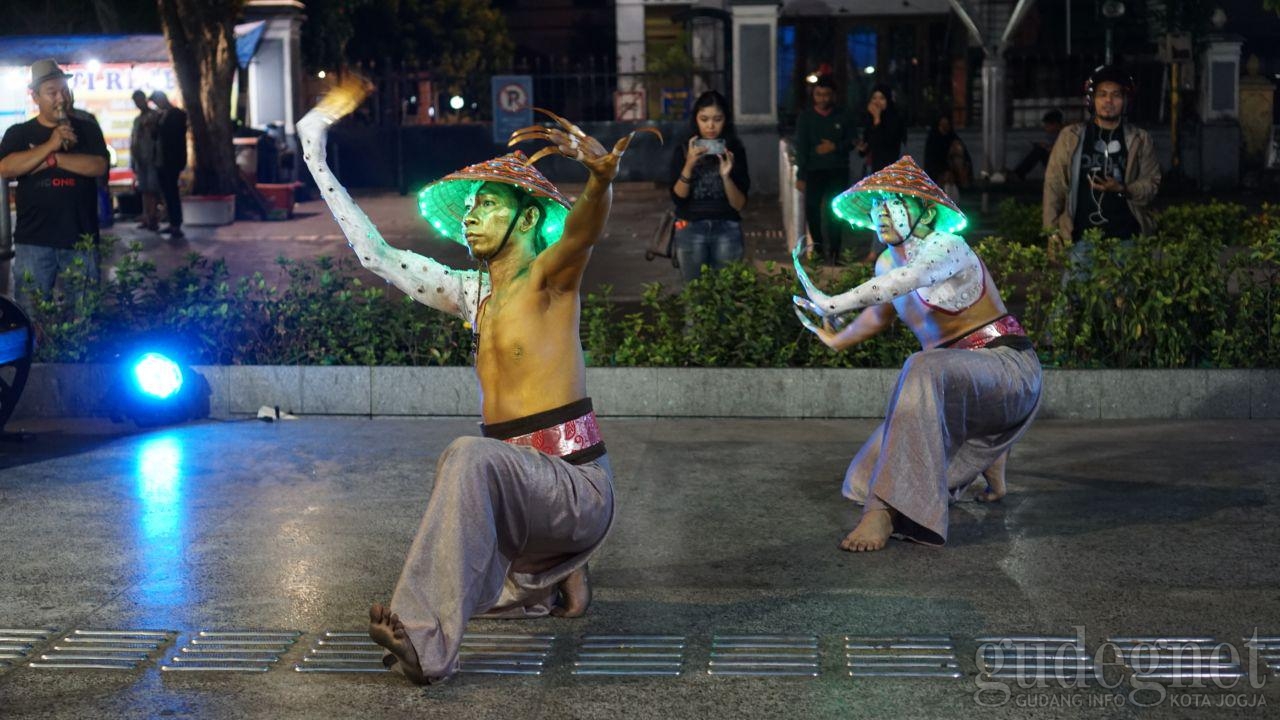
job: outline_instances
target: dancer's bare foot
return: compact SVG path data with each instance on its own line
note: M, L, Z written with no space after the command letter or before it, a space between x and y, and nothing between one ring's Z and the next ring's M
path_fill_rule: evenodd
M404 674L412 681L419 684L430 684L431 679L425 677L421 669L418 656L409 639L405 629L398 616L382 605L376 603L370 607L369 635L376 643L392 653L397 659Z
M550 610L552 616L567 618L577 618L585 615L591 600L588 566L584 565L572 573L561 582L558 587L560 598L558 604Z
M852 552L865 552L879 550L885 546L893 530L893 512L890 508L881 508L865 509L858 524L839 545L840 549Z
M1005 496L1007 491L1005 479L1005 470L1008 457L1007 450L989 466L982 474L987 483L986 490L975 495L976 502L987 503L996 502Z

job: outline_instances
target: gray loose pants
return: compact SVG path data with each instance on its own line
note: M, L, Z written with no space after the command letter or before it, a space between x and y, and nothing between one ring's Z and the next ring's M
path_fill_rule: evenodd
M441 678L457 672L459 649L465 627L470 617L539 617L547 614L556 598L557 584L584 565L606 537L613 520L612 470L607 455L585 465L574 465L532 449L486 438L460 437L440 456L433 491L389 605L404 625L426 678Z
M884 423L874 431L848 467L842 494L858 503L891 507L900 514L894 532L927 544L944 544L947 536L949 503L961 496L971 483L1019 439L1030 425L1039 406L1041 391L1041 367L1034 351L1000 347L992 349L936 349L914 353L905 364L887 409Z

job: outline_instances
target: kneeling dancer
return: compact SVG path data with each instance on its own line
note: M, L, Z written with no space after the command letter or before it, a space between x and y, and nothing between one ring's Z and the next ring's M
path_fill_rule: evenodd
M605 540L614 516L612 471L585 386L584 362L579 336L580 284L593 247L603 230L611 205L611 183L631 136L623 137L610 152L573 125L557 117L558 128L530 127L513 134L511 143L538 139L552 143L533 157L553 152L578 160L591 173L581 197L573 205L519 152L462 169L422 189L418 206L442 235L465 245L486 270L459 271L417 254L391 247L330 172L324 156L328 125L352 110L364 95L358 85L337 89L297 124L305 159L323 195L363 265L427 306L462 318L474 328L476 369L482 394L483 438L459 437L441 454L430 499L388 608L376 603L370 610L370 637L389 651L383 660L415 682L428 683L456 673L463 631L470 617L581 616L590 601L586 562Z
M843 495L865 507L860 521L839 546L848 551L881 550L891 535L938 546L947 539L949 501L959 498L980 473L988 482L978 501L995 501L1005 494L1004 472L1009 450L1030 424L1038 407L1041 390L1041 368L1032 344L1016 318L1008 313L986 267L961 237L952 233L966 226L964 214L907 155L894 164L860 181L833 201L836 214L854 224L873 228L888 248L879 256L872 279L842 294L830 297L816 289L796 256L794 266L809 298L795 298L799 318L832 349L845 349L886 330L897 316L914 332L923 349L907 358L881 424L872 434L851 463L844 480ZM840 315L861 310L846 326L837 327Z

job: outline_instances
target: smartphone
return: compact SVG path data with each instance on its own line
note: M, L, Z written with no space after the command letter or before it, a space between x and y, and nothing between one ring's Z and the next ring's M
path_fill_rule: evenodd
M695 140L695 146L705 148L708 154L721 155L725 153L725 141L721 138L709 139L699 138Z

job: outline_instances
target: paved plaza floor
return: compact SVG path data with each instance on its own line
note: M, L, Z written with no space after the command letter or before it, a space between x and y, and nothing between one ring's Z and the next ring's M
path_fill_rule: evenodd
M139 433L97 421L27 421L36 439L0 447L0 644L16 648L0 665L0 718L264 718L393 717L434 718L1273 717L1280 704L1280 678L1244 645L1244 637L1280 635L1280 523L1280 421L1038 422L1015 451L1009 474L1011 494L999 505L956 504L949 547L938 550L894 541L882 552L855 556L835 549L856 513L838 494L843 469L875 421L605 419L601 422L617 474L617 522L592 567L596 599L585 619L473 622L470 638L506 633L538 661L514 666L542 674L463 674L441 685L420 689L391 674L297 672L344 631L360 631L369 604L388 599L431 487L437 457L455 436L476 433L475 419L305 418L280 422L207 422ZM1077 636L1089 656L1124 637L1187 636L1245 651L1234 666L1247 676L1228 690L1136 682L1122 660L1110 660L1102 681L1083 687L1020 688L1016 679L987 677L982 637ZM301 631L281 641L267 672L162 671L202 642L199 631ZM618 651L674 657L678 675L602 676L580 674L587 649L602 636L665 636L617 643ZM933 665L960 677L850 677L862 658L876 666L912 636L944 658ZM34 668L95 638L123 656L141 651L136 670ZM723 675L735 643L756 647L749 653L813 659L755 667L802 668L796 677ZM131 639L75 631L125 629L173 632ZM36 632L25 642L3 639L22 629Z

